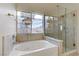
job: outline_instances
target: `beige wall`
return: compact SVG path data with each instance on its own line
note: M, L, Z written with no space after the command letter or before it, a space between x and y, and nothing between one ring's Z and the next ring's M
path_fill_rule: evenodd
M44 39L44 35L42 34L17 34L16 39L17 37L16 41L17 39L17 42L29 41L29 40L33 41L34 40L40 40Z

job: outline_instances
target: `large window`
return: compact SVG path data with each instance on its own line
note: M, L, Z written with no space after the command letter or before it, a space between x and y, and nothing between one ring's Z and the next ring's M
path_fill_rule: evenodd
M32 14L32 18L33 16L32 21L32 33L43 33L43 15L37 14Z
M17 33L22 34L30 33L31 31L31 26L30 25L26 25L23 23L23 19L27 17L31 17L31 13L29 13L19 12L18 10L17 15Z
M43 33L44 32L43 29L43 15L35 13L26 13L18 11L17 14L17 33L21 34L32 33ZM31 24L27 25L24 24L23 21L26 17L27 19L27 17L31 18Z

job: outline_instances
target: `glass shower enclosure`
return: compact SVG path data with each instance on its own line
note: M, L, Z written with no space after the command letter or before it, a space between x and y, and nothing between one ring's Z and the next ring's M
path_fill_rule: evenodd
M59 14L58 16L45 16L45 35L48 36L55 38L59 40L63 40L64 53L65 52L70 51L76 49L76 43L75 45L76 41L75 43L76 37L76 12L75 11L68 13L67 14L67 9L65 8L59 7L61 8L57 8L58 10L57 9L57 14ZM63 13L61 14L59 13ZM60 11L60 9L61 9L61 10ZM64 12L62 12L62 11L63 11Z

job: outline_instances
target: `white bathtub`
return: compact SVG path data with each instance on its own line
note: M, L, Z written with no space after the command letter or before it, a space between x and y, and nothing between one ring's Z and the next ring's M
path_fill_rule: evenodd
M57 56L58 54L58 47L55 45L45 40L38 40L36 41L25 42L18 44L16 44L13 49L11 53L10 52L10 56Z

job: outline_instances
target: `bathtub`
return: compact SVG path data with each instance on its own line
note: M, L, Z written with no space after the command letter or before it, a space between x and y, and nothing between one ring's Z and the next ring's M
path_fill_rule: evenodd
M36 40L38 41L33 41L20 43L15 45L13 49L9 55L10 56L57 56L58 54L58 46L55 45L45 40Z

